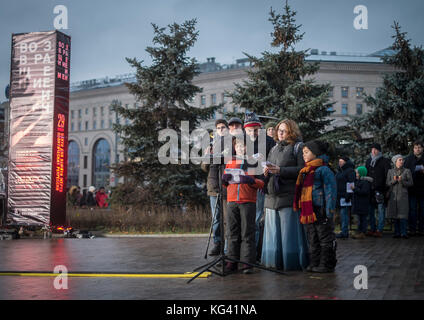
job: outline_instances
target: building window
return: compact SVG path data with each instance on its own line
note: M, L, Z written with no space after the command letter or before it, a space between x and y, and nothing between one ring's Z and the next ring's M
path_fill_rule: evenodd
M74 110L71 110L71 119L74 119Z
M78 144L74 141L70 141L68 145L68 174L67 187L76 186L78 186L79 178L79 172L80 166L79 162L80 152Z
M356 107L356 113L357 115L361 115L363 111L363 105L361 104L357 104Z
M234 107L234 113L238 113L239 112L239 108L238 107Z
M88 139L86 136L84 139L84 145L87 146L88 146Z
M228 94L224 93L222 93L222 101L224 104L228 102Z
M113 129L111 128L113 128L113 123L112 119L109 119L109 128Z
M81 118L82 116L82 111L80 108L78 111L78 117Z
M88 115L89 113L89 111L87 107L85 110L85 114Z
M82 129L82 123L80 122L78 122L78 131L81 131Z
M333 95L334 87L330 87L328 93L328 97L333 97Z
M225 115L227 112L227 108L225 107L222 108L222 113Z
M85 130L88 131L88 128L89 124L88 126L89 122L87 120L85 123Z
M333 105L332 105L328 107L327 110L329 112L333 112L334 110L334 109Z
M111 151L109 143L104 139L99 139L95 144L93 150L93 185L97 188L109 185L110 171L109 167L110 163Z
M129 104L125 104L125 109L129 110L127 109L129 109Z
M94 120L93 123L93 130L96 130L97 124L96 120Z
M101 115L104 116L104 108L102 105L100 109L101 109Z
M104 129L104 121L102 118L101 123L101 129Z
M112 115L113 113L113 111L112 106L109 106L109 115Z
M97 110L95 106L93 109L93 116L96 116L97 114Z
M216 94L211 94L211 102L214 106L215 105L217 101L216 96Z
M341 111L342 115L348 115L348 104L342 104L342 108Z
M357 87L356 90L356 97L358 98L362 98L364 93L364 88L362 87Z
M74 131L74 123L71 123L71 131Z
M84 169L87 169L88 165L88 156L84 156Z
M347 98L348 96L349 91L349 87L341 87L341 96Z
M201 104L202 106L206 105L206 97L207 96L203 95L199 98L201 98Z
M83 187L87 187L87 176L85 173L83 176Z

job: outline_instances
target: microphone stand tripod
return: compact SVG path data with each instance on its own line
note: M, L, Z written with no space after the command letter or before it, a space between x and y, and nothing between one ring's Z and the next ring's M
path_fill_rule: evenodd
M269 268L259 265L227 257L224 252L224 245L225 241L221 241L220 246L220 254L217 258L210 262L194 269L193 272L200 270L194 277L190 279L187 283L189 283L194 280L202 274L208 271L214 274L224 277L228 275L237 272L235 271L226 271L225 268L226 262L240 263L256 268L285 275L287 274L282 271L278 270ZM222 173L223 175L222 168L224 162L223 160L219 166L219 192L217 198L217 202L214 209L216 215L216 210L218 202L219 201L220 208L219 212L220 222L220 231L222 239L225 239L224 229L223 212L223 200ZM221 270L217 271L210 268L221 265Z

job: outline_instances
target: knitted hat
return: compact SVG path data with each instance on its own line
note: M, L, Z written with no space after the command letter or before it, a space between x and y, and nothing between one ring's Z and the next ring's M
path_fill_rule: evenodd
M351 159L347 156L340 156L339 159L341 159L345 161L346 162L350 160Z
M360 177L365 177L367 174L367 168L363 166L361 166L356 169L356 170L359 174Z
M256 114L252 112L250 113L246 113L245 115L244 124L244 128L249 127L258 126L262 126L260 121Z
M228 123L228 125L231 125L233 123L238 123L242 125L243 125L243 123L241 119L237 117L234 117L230 119Z
M403 159L403 156L399 154L398 154L394 156L393 155L392 160L393 164L396 165L397 160L401 158Z
M371 149L374 148L381 152L382 150L381 145L378 143L373 143L370 147Z
M328 144L325 142L318 140L314 140L312 141L306 142L304 145L304 147L306 147L317 157L327 152L328 148Z

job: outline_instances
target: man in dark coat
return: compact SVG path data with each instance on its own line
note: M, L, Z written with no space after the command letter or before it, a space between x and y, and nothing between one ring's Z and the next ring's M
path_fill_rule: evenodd
M420 235L424 235L424 151L424 141L415 141L413 147L413 154L408 155L405 159L404 167L411 170L414 185L408 189L409 197L409 236ZM417 221L418 223L418 231L417 228Z
M339 158L339 169L336 175L337 189L337 206L340 210L341 224L341 233L337 234L337 238L348 238L349 234L349 206L351 206L346 203L351 203L352 193L351 191L347 192L347 183L351 183L354 182L355 178L354 164L352 162L348 157L344 156Z
M256 114L252 112L253 113L246 113L244 123L244 127L246 134L250 139L251 142L253 142L253 155L260 153L266 158L258 161L256 168L257 173L256 177L260 179L264 180L264 178L260 164L261 161L265 161L268 157L269 152L275 146L275 141L264 132L263 133L265 137L265 146L260 146L259 143L261 139L259 136L259 130L261 129L262 125L259 119ZM263 218L265 195L264 191L262 189L258 189L257 193L256 210L256 234L255 239L257 248L256 249L258 261L261 255L262 244L263 226ZM265 154L262 154L264 150ZM247 151L249 154L249 149Z
M373 178L372 190L370 208L369 216L370 230L366 235L377 237L382 237L382 233L385 225L385 211L386 207L385 200L385 194L387 190L386 181L387 174L391 167L391 163L389 159L383 157L381 145L377 143L371 144L371 155L366 162L366 168L368 172L368 176ZM378 211L378 226L376 226L375 213L376 208Z
M221 235L220 216L221 204L218 197L220 189L220 179L219 175L220 167L225 167L225 165L213 164L213 159L210 164L201 163L201 168L206 172L208 172L207 187L207 193L210 198L210 203L212 214L212 230L214 245L208 255L219 255L221 243L225 239ZM217 154L223 151L224 143L224 138L228 133L228 125L225 119L220 119L215 122L216 133L211 150L207 150L207 153ZM223 205L224 207L222 212L225 217L226 213L226 191L223 187Z

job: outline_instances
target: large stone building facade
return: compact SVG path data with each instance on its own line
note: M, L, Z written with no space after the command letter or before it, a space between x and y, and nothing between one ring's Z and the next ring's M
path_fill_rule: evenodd
M123 123L128 120L119 118L112 110L110 106L113 100L119 100L126 108L137 108L141 106L130 93L124 83L135 81L134 75L129 74L118 77L100 79L78 82L71 85L69 122L68 175L68 185L78 185L85 189L92 185L110 187L123 180L114 176L108 166L124 159L123 147L119 142L119 137L113 130L113 124L118 122ZM380 58L383 54L391 53L386 50L366 56L351 56L319 53L313 50L307 61L320 61L320 71L313 76L318 83L330 83L332 88L329 99L333 102L333 126L342 125L348 117L366 112L368 108L363 99L363 93L374 95L378 87L382 86L382 75L393 70L391 66L383 64ZM244 112L239 106L233 104L227 93L235 89L235 84L247 79L246 71L250 68L247 59L241 59L232 65L219 65L214 58L209 58L207 62L200 65L201 72L194 80L194 84L204 89L190 102L195 106L201 108L222 103L224 107L221 112L217 112L211 121L204 123L203 127L209 129L213 128L214 119L225 118L225 112Z

